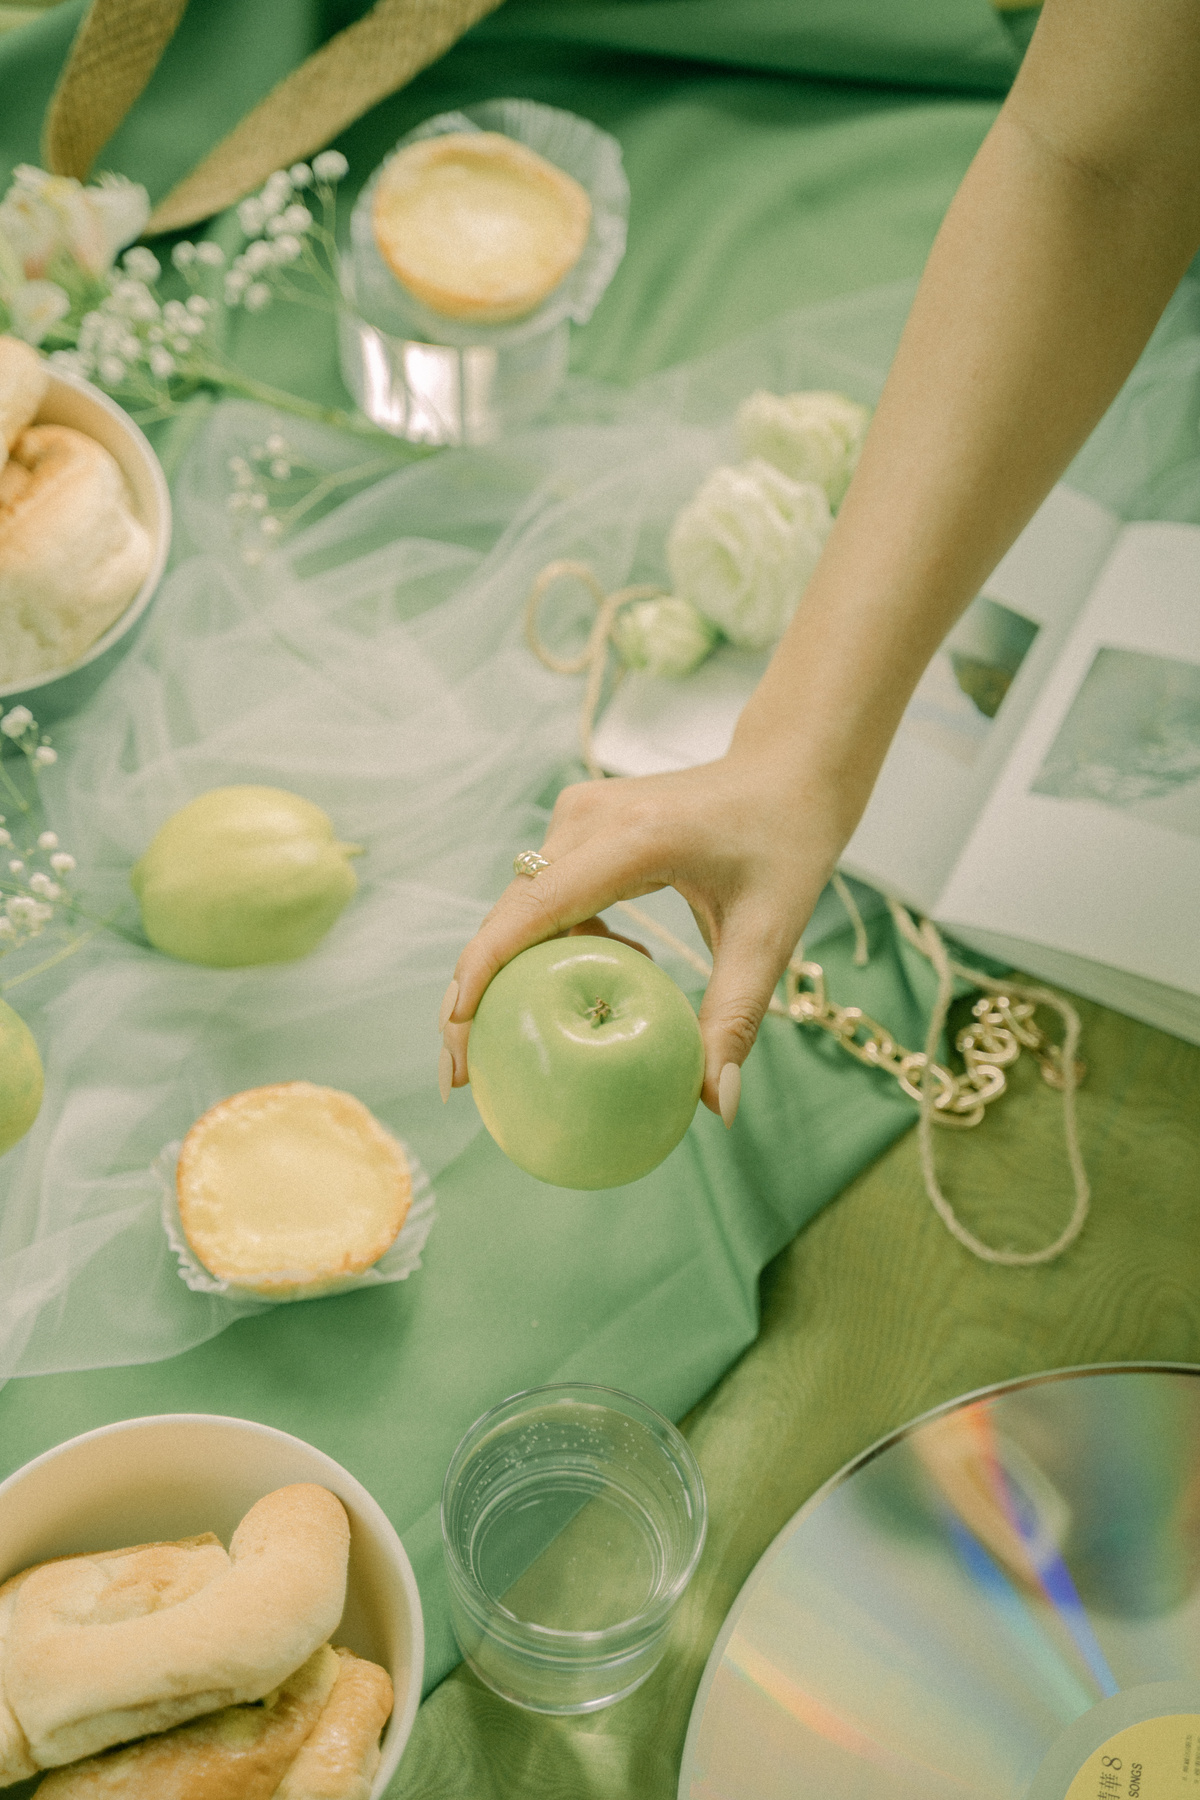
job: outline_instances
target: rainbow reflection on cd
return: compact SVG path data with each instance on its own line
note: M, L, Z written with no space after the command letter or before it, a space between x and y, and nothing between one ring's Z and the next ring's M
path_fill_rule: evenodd
M1052 1749L1066 1741L1090 1745L1086 1720L1095 1718L1097 1743L1130 1719L1200 1710L1200 1369L1120 1366L1045 1376L996 1388L921 1419L856 1460L801 1509L760 1561L729 1615L700 1686L684 1753L679 1800L959 1800L1023 1800L1032 1790L1066 1794L1069 1778L1044 1773Z

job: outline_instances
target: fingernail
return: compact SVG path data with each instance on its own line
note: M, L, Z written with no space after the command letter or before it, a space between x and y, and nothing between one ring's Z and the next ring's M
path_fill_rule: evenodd
M440 1094L443 1104L448 1102L452 1090L455 1069L453 1055L444 1044L439 1053L438 1066L438 1084Z
M727 1062L721 1069L718 1085L718 1099L720 1115L724 1124L727 1129L731 1127L736 1117L740 1101L742 1080L740 1067L732 1062Z
M442 1033L449 1021L457 1001L459 990L459 985L456 979L451 979L441 1003L438 1019L438 1031Z

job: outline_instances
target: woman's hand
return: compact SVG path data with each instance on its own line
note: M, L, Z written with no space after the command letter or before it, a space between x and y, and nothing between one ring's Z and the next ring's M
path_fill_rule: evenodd
M672 775L591 782L568 787L560 794L542 850L551 865L532 878L520 876L511 883L460 957L441 1010L444 1041L440 1072L443 1093L468 1081L468 1025L490 980L512 957L533 944L597 923L594 916L616 903L673 885L687 901L714 959L713 971L699 1016L705 1051L704 1103L731 1124L740 1091L740 1066L754 1043L758 1025L845 840L834 807L783 784L770 761L735 750L720 761Z

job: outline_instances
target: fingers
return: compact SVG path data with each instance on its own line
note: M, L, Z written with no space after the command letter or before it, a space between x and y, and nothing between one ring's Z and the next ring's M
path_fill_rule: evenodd
M569 928L566 936L598 936L608 938L622 943L646 956L649 960L653 960L652 954L645 944L610 929L606 923L598 917L593 917Z
M534 944L567 933L621 899L643 895L665 885L665 880L639 875L630 848L616 849L608 838L591 837L577 849L555 860L534 878L519 877L510 886L460 957L454 974L459 988L447 1018L458 1025L469 1021L491 978L515 955Z
M736 919L725 922L699 1018L705 1053L705 1074L701 1098L706 1106L720 1115L727 1127L732 1124L739 1103L741 1087L740 1068L753 1045L760 1024L791 950L782 948L774 936L738 923Z

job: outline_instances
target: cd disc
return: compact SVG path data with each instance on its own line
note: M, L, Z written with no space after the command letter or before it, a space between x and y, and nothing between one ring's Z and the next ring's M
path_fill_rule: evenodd
M809 1501L774 1541L743 1588L712 1651L692 1713L679 1787L680 1800L1186 1800L1200 1800L1200 1368L1125 1365L1042 1376L990 1389L926 1416L867 1451Z

